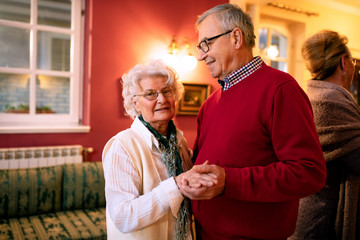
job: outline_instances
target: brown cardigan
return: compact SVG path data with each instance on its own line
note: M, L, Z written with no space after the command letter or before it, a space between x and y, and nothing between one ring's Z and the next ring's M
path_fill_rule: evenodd
M360 148L360 108L351 94L344 88L338 85L324 81L310 80L308 83L308 95L312 104L314 112L314 118L320 141L324 154L325 160L328 162L339 158L355 150ZM339 196L339 200L336 218L335 228L338 239L356 239L356 229L359 228L360 223L356 222L357 212L359 202L360 182L359 172L354 172L355 168L351 170L346 166L340 174L342 179L340 186ZM354 166L360 166L360 154L357 154L357 159L352 159Z

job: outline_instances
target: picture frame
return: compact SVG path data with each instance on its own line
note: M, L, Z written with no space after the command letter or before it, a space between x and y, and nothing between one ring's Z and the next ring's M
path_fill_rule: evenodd
M184 88L184 92L181 100L179 101L177 109L177 115L197 115L199 111L201 106L208 97L210 94L210 85L206 84L183 83Z

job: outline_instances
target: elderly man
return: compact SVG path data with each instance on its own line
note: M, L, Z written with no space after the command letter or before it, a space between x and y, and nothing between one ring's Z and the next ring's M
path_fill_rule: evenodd
M194 156L195 166L186 175L179 186L182 193L192 199L192 210L200 226L199 231L203 239L285 239L294 232L298 210L299 199L319 191L325 185L326 171L324 159L315 127L310 103L306 95L296 81L288 74L267 66L260 57L253 57L252 49L255 44L254 28L249 16L235 5L225 4L214 7L200 16L196 24L199 32L198 59L206 63L213 77L219 80L221 87L215 91L202 106L197 119L197 136L194 148ZM196 187L191 185L196 176L193 172L212 175L216 178L216 183L211 187Z

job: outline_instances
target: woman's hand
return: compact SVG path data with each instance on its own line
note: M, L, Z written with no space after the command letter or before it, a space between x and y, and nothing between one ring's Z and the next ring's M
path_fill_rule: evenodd
M188 171L181 174L176 177L175 178L176 184L177 184L179 188L184 184L188 185L193 188L208 187L210 187L217 183L216 175L215 175L211 173L200 173L195 170L194 166L193 168ZM208 165L208 161L207 161L202 165Z
M210 199L220 194L224 191L225 185L225 169L216 165L209 165L207 161L201 165L192 166L194 167L182 176L181 181L178 185L182 194L194 200L206 199Z

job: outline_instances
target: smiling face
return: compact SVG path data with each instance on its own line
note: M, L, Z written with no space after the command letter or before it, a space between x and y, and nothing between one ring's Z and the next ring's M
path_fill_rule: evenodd
M216 39L216 41L209 42L209 51L206 53L200 50L199 52L198 59L200 61L204 61L208 66L211 73L212 77L217 78L223 79L230 73L234 70L232 65L233 59L233 49L231 41L231 33L230 33ZM202 21L199 27L199 34L198 41L200 42L205 39L207 39L222 33L225 32L222 28L219 21L215 15L210 15Z
M133 98L133 102L137 111L142 114L144 120L150 124L155 130L164 135L166 135L169 121L174 117L175 113L175 95L168 97L164 97L163 94L159 93L157 98L154 100L149 100L142 96L137 96ZM170 87L166 83L166 78L162 76L153 76L140 80L139 84L141 88L137 94L143 94L147 90L153 89L158 92L160 92L165 88Z

